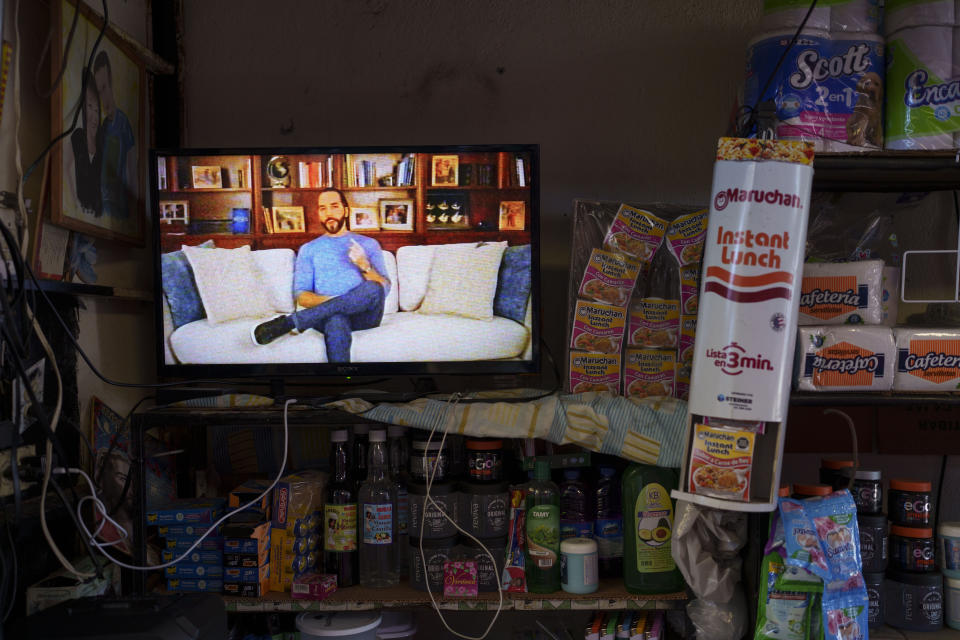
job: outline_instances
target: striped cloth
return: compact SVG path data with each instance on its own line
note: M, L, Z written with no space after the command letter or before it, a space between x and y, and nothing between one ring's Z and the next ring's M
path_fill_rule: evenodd
M429 430L435 428L440 432L445 428L451 433L482 437L539 438L558 444L576 444L592 451L620 456L632 461L666 467L680 467L687 416L687 403L670 398L629 399L604 393L589 392L580 394L562 395L556 394L528 402L476 402L470 404L423 399L401 404L382 403L374 405L359 399L338 401L328 405L381 422Z

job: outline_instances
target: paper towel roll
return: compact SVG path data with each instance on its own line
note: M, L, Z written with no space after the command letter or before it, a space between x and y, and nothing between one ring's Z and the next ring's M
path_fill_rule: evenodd
M762 31L772 31L799 27L809 9L809 0L763 0L763 9L760 27ZM830 15L830 7L818 6L812 12L806 24L805 29L815 29L829 30L831 22Z
M879 11L877 0L847 0L834 4L830 8L830 32L860 32L874 33L878 31Z
M956 0L917 1L913 0L886 0L884 10L884 26L886 34L891 34L903 28L930 25L953 25L956 17Z
M887 39L888 60L886 86L887 94L885 116L885 148L901 150L940 150L954 148L954 132L960 130L960 116L947 114L946 118L937 118L945 112L937 110L939 105L921 104L908 105L906 85L909 77L919 83L916 73L920 68L929 74L923 82L923 86L930 86L948 81L954 72L954 29L950 26L923 26L905 28L891 34ZM920 67L913 65L910 60L919 60Z

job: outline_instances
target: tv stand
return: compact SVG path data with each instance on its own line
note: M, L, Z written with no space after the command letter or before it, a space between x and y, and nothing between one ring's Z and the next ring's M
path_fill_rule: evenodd
M419 394L424 393L436 393L438 389L435 378L431 377L417 377L412 380L415 393Z

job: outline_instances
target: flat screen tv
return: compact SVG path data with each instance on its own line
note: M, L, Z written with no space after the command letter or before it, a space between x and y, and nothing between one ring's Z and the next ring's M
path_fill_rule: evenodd
M152 208L155 244L157 354L161 376L264 377L532 373L539 370L539 147L535 145L442 146L153 150L151 154Z

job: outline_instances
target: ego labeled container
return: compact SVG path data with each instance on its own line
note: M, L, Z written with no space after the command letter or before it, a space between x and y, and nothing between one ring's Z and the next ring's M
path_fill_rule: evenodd
M960 579L960 522L946 522L939 525L937 529L939 562L942 571L945 576L956 581ZM960 609L956 613L960 618Z
M457 531L452 520L457 520L458 494L454 492L452 483L434 483L430 489L430 498L434 504L429 504L427 500L427 485L412 483L408 484L409 538L411 542L418 540L421 536L425 539L434 539L445 538L456 535ZM445 515L449 515L449 520Z
M932 572L936 570L935 559L935 546L932 529L928 528L907 527L894 524L890 529L890 565L892 570L912 572Z
M929 527L931 523L931 501L932 486L930 482L915 481L899 479L892 479L890 483L890 489L888 495L888 506L889 518L892 524L914 527Z
M882 515L862 514L857 514L863 573L880 573L886 570L888 563L888 524L886 516Z
M884 582L884 619L886 624L894 628L915 631L936 631L942 628L943 620L943 607L942 576L938 572L921 574L897 571L889 571Z
M450 459L447 449L443 447L440 438L429 441L425 440L413 440L409 460L409 471L412 480L419 483L426 483L433 472L432 482L444 482L448 478L450 466Z
M883 484L880 470L872 470L858 469L853 476L853 487L851 491L857 510L857 514L880 514L883 510ZM834 485L834 489L843 489L848 487L850 478L854 472L852 467L841 470L839 482Z
M812 485L798 484L793 484L793 499L805 499L815 497L823 497L829 495L833 490L832 486L819 484Z
M503 480L503 440L467 439L466 444L467 467L469 479L474 482L499 482Z
M854 464L853 460L845 460L826 458L822 458L819 473L819 478L820 484L836 487L841 478L841 471L847 468L853 468Z
M409 565L410 586L417 590L426 591L428 581L431 592L442 591L444 582L444 563L452 559L457 543L457 535L447 538L422 541L423 556L421 556L421 541L410 536Z
M475 483L465 483L460 486L458 523L470 534L479 538L505 537L508 531L510 506L509 502L508 483L483 484Z
M864 573L863 576L868 597L869 604L868 615L868 624L871 629L883 624L884 616L883 585L885 575L882 573Z

